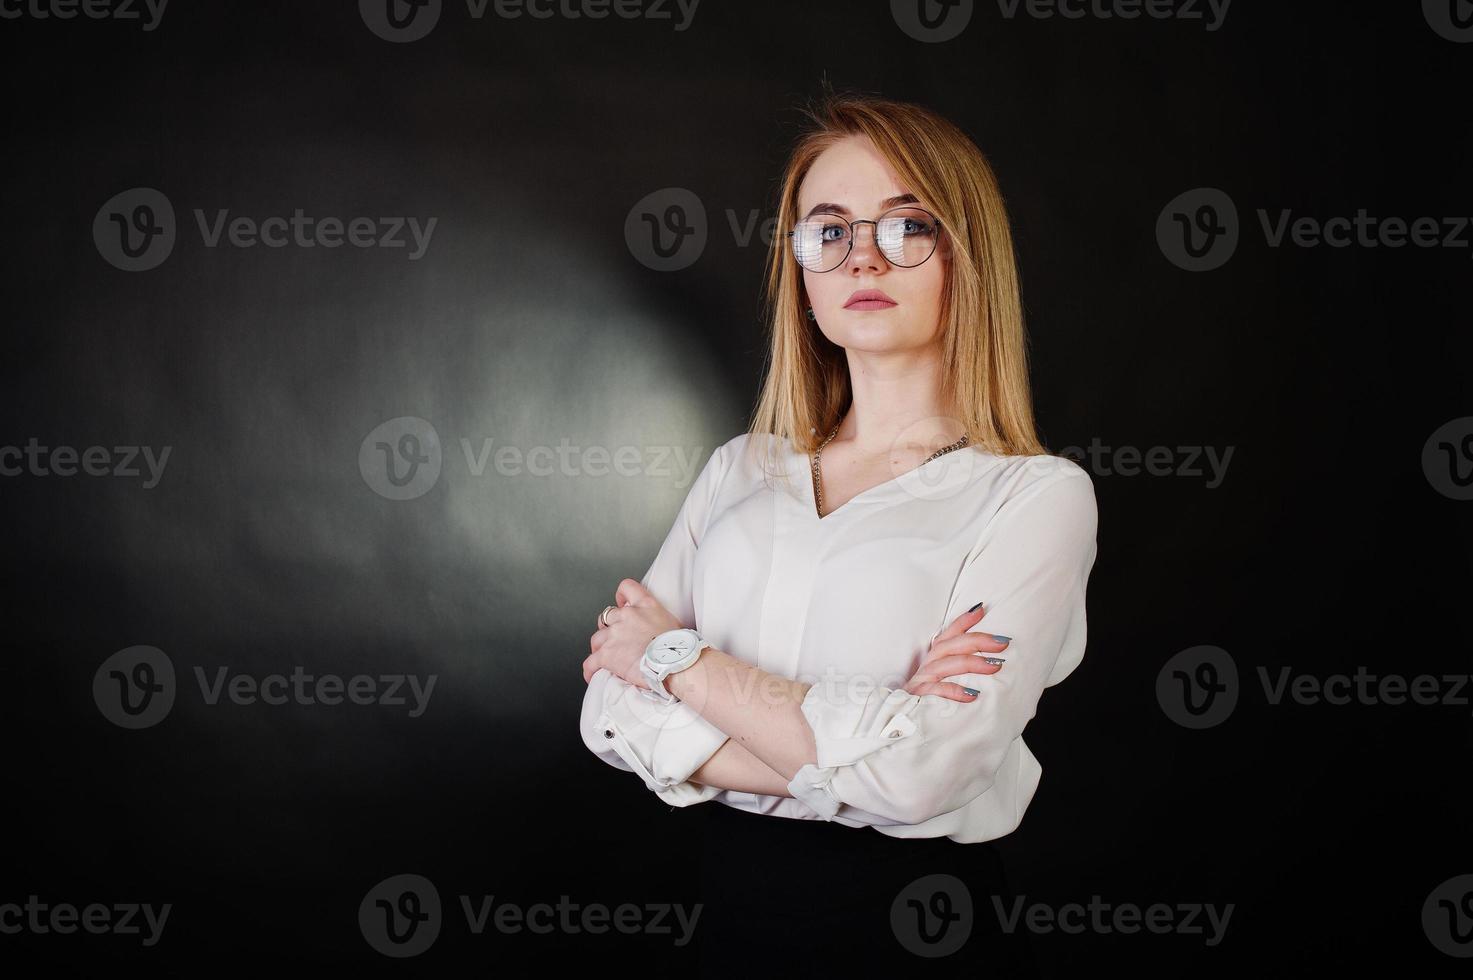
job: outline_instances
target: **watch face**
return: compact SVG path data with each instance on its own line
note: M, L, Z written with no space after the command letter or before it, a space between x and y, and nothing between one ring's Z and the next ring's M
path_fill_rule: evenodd
M648 656L651 661L658 664L671 664L679 662L690 654L696 646L696 636L689 630L670 631L658 637L649 651Z

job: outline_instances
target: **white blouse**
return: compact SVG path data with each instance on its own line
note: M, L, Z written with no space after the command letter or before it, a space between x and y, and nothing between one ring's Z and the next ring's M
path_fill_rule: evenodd
M1086 640L1085 589L1096 554L1096 505L1091 478L1069 459L1047 456L996 456L975 446L952 451L856 495L820 519L815 509L810 458L783 439L776 455L789 481L765 480L755 453L777 437L742 433L716 449L692 486L643 583L671 614L726 653L773 674L813 684L800 707L814 733L818 760L800 769L788 786L793 798L738 792L689 781L728 737L683 702L660 706L603 668L588 683L579 723L586 747L612 766L638 774L649 789L676 807L711 801L773 816L829 820L898 837L948 836L963 843L1004 836L1018 826L1040 780L1041 766L1020 737L1045 688L1065 679L1082 659ZM987 615L971 630L1011 636L1000 671L945 677L981 693L971 702L905 692L937 632L981 600Z

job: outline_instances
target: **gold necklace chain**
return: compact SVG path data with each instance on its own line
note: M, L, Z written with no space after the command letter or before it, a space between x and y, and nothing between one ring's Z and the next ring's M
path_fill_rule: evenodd
M823 517L823 491L820 464L821 452L836 435L842 424L843 418L818 447L811 459L816 509L819 517ZM963 447L969 442L969 437L965 432L957 441L933 453L919 465L923 465L944 454Z

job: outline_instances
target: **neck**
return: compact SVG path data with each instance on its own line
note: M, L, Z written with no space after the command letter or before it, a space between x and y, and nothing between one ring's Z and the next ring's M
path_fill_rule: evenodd
M853 453L863 456L889 456L909 450L924 455L955 442L965 430L960 420L953 417L940 398L940 347L932 346L922 350L878 356L852 350L846 351L853 399L833 442L851 442Z

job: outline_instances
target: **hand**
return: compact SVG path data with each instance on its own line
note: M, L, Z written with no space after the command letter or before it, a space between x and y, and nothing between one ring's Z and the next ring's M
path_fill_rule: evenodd
M978 653L996 653L1006 649L1008 644L992 639L992 634L966 631L985 616L986 608L980 607L974 611L963 613L932 640L930 649L918 671L903 688L911 694L935 694L964 702L974 701L976 696L967 693L963 685L939 679L966 673L991 674L1001 669L1001 665L988 664Z
M640 582L626 578L619 583L615 597L616 608L605 617L610 626L600 626L590 639L591 654L583 663L583 678L587 684L598 669L604 668L632 685L646 690L650 689L639 668L643 654L650 641L663 632L684 626L668 612Z

